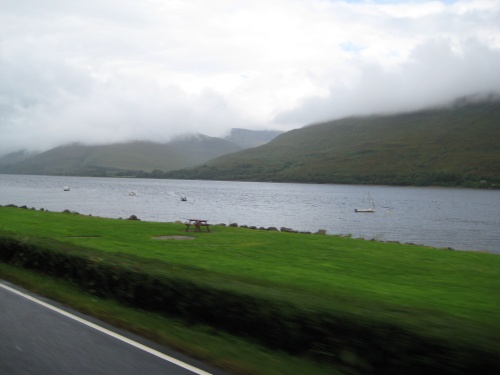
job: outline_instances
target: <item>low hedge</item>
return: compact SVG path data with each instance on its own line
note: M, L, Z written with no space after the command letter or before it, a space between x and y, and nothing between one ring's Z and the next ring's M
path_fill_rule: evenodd
M187 276L182 272L169 272L159 273L142 266L141 260L129 256L111 255L46 239L30 239L0 233L0 261L40 272L74 282L89 292L147 310L181 317L191 324L203 323L228 332L249 338L271 348L285 351L297 355L307 356L343 367L346 372L356 374L421 374L428 371L443 374L485 374L500 373L500 365L492 347L491 353L483 348L467 347L458 343L434 337L426 337L386 321L375 320L368 317L351 316L322 309L313 310L293 304L288 301L268 298L255 294L238 292L220 282L216 285L194 276Z

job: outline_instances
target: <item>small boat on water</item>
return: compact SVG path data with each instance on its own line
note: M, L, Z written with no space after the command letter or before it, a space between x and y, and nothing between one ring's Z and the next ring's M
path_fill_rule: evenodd
M374 213L375 211L375 206L373 201L369 193L368 194L368 206L370 207L364 208L358 208L354 209L355 212L360 213Z
M63 189L63 191L70 191L70 188L67 186L66 185Z
M127 194L130 196L135 196L136 194L136 193L132 191Z
M360 213L371 213L375 212L375 209L373 208L358 208L360 209L356 209L353 211Z
M181 201L187 201L187 197L185 196L181 196Z

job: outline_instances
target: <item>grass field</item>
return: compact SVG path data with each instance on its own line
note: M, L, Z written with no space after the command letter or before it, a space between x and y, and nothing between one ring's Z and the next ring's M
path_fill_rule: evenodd
M0 206L0 237L13 234L36 241L48 239L94 252L107 261L113 259L129 263L152 274L180 277L243 295L250 295L291 305L313 314L322 312L371 325L383 322L425 339L436 339L454 346L483 351L496 356L500 355L500 256L486 253L452 251L392 243L383 243L339 237L290 233L212 226L210 233L186 233L184 224L146 222L108 219L65 213L54 213ZM277 364L305 361L303 366L320 366L308 373L335 373L335 364L326 370L320 365L306 358L290 357L272 352L278 356L275 369L282 372L267 372L249 364L233 366L236 373L245 373L242 368L253 368L246 373L262 374L271 373L300 373L284 369ZM210 355L197 352L196 356L229 368L233 354L217 354L215 361ZM190 235L194 240L157 239L162 236L181 236ZM11 267L1 266L0 275L15 274ZM168 319L152 313L153 319ZM296 364L293 368L308 372ZM227 334L217 333L220 340ZM120 320L119 326L128 324ZM458 357L449 361L461 361Z

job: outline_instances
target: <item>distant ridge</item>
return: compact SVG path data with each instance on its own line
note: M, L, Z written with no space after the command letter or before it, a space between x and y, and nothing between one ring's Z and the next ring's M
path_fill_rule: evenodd
M194 135L176 139L168 143L159 143L144 141L138 141L106 145L91 146L74 143L58 147L18 161L9 154L0 159L0 173L12 173L58 175L109 176L131 175L136 176L141 176L156 170L165 171L193 166L224 154L238 151L242 148L233 143L223 139L199 135Z
M13 152L0 157L0 166L3 165L13 164L16 163L21 162L39 154L38 152L30 152L25 150L21 150L19 151Z
M238 145L243 149L256 147L267 143L283 132L282 131L268 130L263 130L259 131L237 128L232 128L229 135L224 138Z
M60 146L44 152L32 153L23 150L0 156L0 173L44 174L49 175L118 176L144 176L157 177L166 171L191 167L205 162L225 154L236 152L249 147L254 147L266 143L282 132L278 131L258 131L234 128L226 138L211 137L200 134L187 134L176 138L166 143L159 143L147 141L135 141L103 145L86 145L75 143Z

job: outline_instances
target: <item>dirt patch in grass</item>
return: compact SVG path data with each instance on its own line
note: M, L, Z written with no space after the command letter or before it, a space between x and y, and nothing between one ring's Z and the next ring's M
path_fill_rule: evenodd
M65 238L100 238L100 236L65 236Z
M154 237L154 239L165 240L194 240L195 238L196 237L186 236L174 235L172 236L162 236Z

